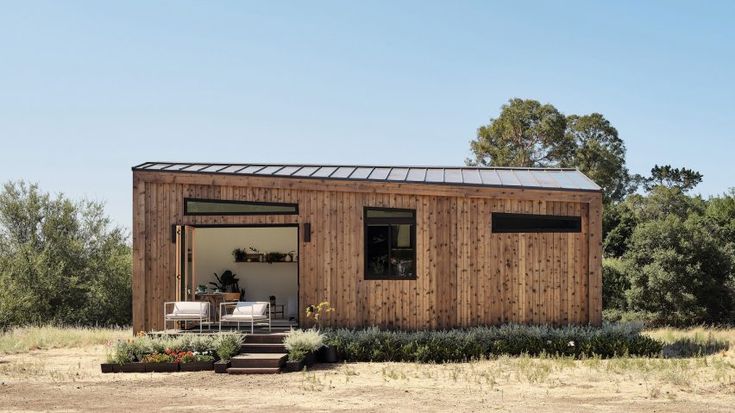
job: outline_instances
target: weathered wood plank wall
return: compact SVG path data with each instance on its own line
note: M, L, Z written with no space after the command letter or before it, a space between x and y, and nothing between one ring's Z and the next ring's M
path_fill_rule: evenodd
M312 224L312 242L299 241L299 299L301 307L327 299L337 309L330 323L341 326L377 325L384 327L411 329L430 329L506 323L597 324L601 323L601 194L592 192L583 192L451 187L447 186L342 182L153 172L133 172L133 322L135 331L162 329L163 302L175 299L175 245L171 239L171 225L236 224ZM417 280L363 280L363 210L365 206L408 208L417 210ZM183 197L299 203L299 215L247 216L184 216ZM495 234L491 232L491 212L510 212L582 216L582 233Z

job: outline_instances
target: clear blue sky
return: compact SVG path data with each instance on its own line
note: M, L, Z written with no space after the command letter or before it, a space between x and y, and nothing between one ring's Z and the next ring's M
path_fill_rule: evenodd
M131 166L147 160L413 164L463 164L476 128L498 114L500 106L511 97L532 98L551 103L564 113L602 112L618 130L628 147L628 165L633 172L645 173L656 163L691 167L705 174L698 191L705 195L720 193L735 185L735 138L732 125L735 114L735 1L524 2L326 2L102 1L13 1L0 3L0 180L25 179L37 182L46 190L107 201L109 214L121 225L131 226Z

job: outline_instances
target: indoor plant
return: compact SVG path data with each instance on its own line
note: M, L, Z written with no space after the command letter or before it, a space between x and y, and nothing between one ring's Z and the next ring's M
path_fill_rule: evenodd
M239 280L236 275L229 270L225 270L220 276L214 273L217 282L209 282L216 288L215 292L220 292L225 293L225 300L238 300L240 296ZM228 293L231 296L227 296Z
M232 255L234 256L235 260L235 262L245 262L247 257L247 254L245 250L240 248L237 248L232 251Z

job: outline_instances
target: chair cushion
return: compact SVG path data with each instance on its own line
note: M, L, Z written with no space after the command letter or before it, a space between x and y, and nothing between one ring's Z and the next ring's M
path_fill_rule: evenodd
M207 316L209 309L209 303L203 302L189 301L191 302L178 302L174 303L173 312L169 315L176 316L194 316L192 317Z
M238 302L234 310L233 311L232 315L242 316L246 315L261 316L267 314L267 303L259 302Z
M229 314L227 315L223 315L221 318L222 321L240 321L261 320L267 320L267 316L261 315L245 315Z

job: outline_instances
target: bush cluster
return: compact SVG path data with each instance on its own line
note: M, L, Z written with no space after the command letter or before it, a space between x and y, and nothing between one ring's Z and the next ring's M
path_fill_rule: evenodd
M358 329L337 329L325 331L325 343L336 348L340 357L346 361L448 362L465 361L502 355L543 354L578 357L610 357L628 355L657 356L661 353L662 343L640 333L641 324L609 324L599 328L573 326L565 327L506 325L495 327L482 327L436 331L389 331L376 328Z
M108 358L110 362L121 364L125 363L167 359L166 355L171 356L173 361L191 355L186 361L213 361L215 355L222 360L228 360L233 356L239 353L242 342L242 336L234 333L226 333L215 336L194 336L184 335L176 337L166 336L142 336L126 340L120 340L114 343Z
M304 359L309 352L314 352L324 346L325 335L316 330L311 329L307 330L291 330L284 340L285 347L288 352L288 357L290 361L299 361Z

